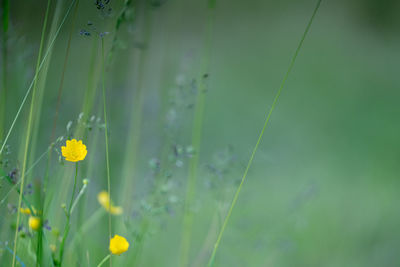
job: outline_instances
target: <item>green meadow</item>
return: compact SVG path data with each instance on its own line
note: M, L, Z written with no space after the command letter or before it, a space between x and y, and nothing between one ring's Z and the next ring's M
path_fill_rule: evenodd
M43 0L37 1L1 0L0 123L0 266L83 266L242 267L246 266L301 267L353 267L400 266L400 229L400 89L399 69L400 55L400 2L393 0L344 1L320 0L251 1L227 0Z

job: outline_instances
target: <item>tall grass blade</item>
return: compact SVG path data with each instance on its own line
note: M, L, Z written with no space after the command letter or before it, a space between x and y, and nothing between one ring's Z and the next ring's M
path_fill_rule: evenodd
M58 36L60 31L66 20L70 12L70 11L76 0L72 0L72 1L67 10L53 38L50 43L48 48L45 53L41 62L38 68L38 71L36 71L34 76L22 101L14 118L9 130L8 131L2 145L0 149L0 155L1 155L3 151L17 120L29 94L30 94L32 88L37 79L38 75L44 64Z
M101 37L101 47L102 55L101 53L102 59L101 63L102 67L102 89L103 101L104 121L105 127L104 131L105 135L106 160L107 181L108 195L111 200L111 195L110 174L110 169L109 150L108 131L107 116L106 103L105 82L105 66L104 45L104 39L105 38ZM111 212L108 212L108 222L109 240L111 240L112 233L111 216ZM112 262L110 258L109 264L110 262L110 267L112 266ZM110 252L109 256L111 257L111 252ZM108 205L111 205L111 201L110 204Z
M17 212L17 218L15 234L14 239L14 247L13 252L14 250L12 265L14 267L16 262L16 258L18 237L18 231L20 219L20 210L22 202L22 198L23 194L25 177L26 166L28 155L29 144L31 135L32 127L32 122L34 107L36 95L37 79L35 79L33 90L31 103L29 115L28 120L27 132L26 134L24 152L22 169L18 203ZM39 72L40 62L42 55L44 40L50 8L51 0L48 0L43 25L39 50L36 66L36 70L35 77L37 77ZM5 143L4 141L3 147Z
M294 54L292 58L287 71L283 78L283 79L273 101L272 105L268 112L267 112L265 121L262 129L260 133L257 141L254 147L251 155L239 185L231 203L229 210L225 218L221 229L219 233L212 252L208 265L209 267L213 266L215 256L220 244L220 242L226 227L232 213L232 211L236 204L239 195L247 176L249 170L251 166L256 153L260 144L266 128L272 113L276 105L285 83L293 67L299 52L308 33L312 23L319 8L322 0L318 0L311 17L302 36Z

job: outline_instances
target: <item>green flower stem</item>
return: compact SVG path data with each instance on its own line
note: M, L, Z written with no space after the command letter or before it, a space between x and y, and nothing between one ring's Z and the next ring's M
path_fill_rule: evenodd
M67 238L70 228L70 220L72 207L76 189L77 176L78 172L78 163L76 163L76 170L74 180L73 189L71 198L68 210L66 214L67 218L66 224L65 226L64 233L60 247L59 265L60 267L62 266L62 262L64 250L65 242Z
M267 126L272 113L275 107L287 78L293 67L298 54L301 48L307 34L308 33L315 16L319 8L320 4L322 0L318 0L317 4L308 23L290 63L289 67L284 77L276 94L271 107L267 113L264 125L261 131L255 146L254 147L246 168L244 173L240 184L237 189L228 212L224 220L223 224L216 241L215 245L208 263L209 267L213 266L215 258L216 253L219 247L220 242L230 217L233 209L236 203L244 182L246 179L247 175L252 163L257 150L262 139L264 133Z
M97 266L98 267L102 266L109 258L111 262L111 253L107 255Z

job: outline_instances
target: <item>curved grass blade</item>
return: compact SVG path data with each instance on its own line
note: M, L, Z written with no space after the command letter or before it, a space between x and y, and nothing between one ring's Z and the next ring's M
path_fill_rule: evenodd
M286 73L284 76L279 88L276 94L271 107L267 113L265 121L255 146L254 147L246 168L241 180L240 184L237 189L228 212L225 218L221 229L218 236L208 264L209 267L213 266L215 258L216 253L219 247L220 242L227 224L231 215L233 209L236 203L244 182L246 179L247 175L259 146L272 113L276 105L285 83L294 65L295 61L302 46L306 36L308 33L312 23L318 10L322 0L318 0L315 8L298 45L296 50L291 60L290 64Z
M33 113L36 95L37 83L37 79L35 79L32 96L28 120L27 130L25 140L24 152L22 169L18 203L16 227L14 239L14 252L13 256L12 267L15 267L16 256L18 245L17 247L18 241L18 230L20 219L20 210L22 202L23 196L26 167L27 162L29 145L30 141L31 133L32 129ZM51 0L48 0L43 24L42 29L40 44L36 66L35 77L37 77L39 72L40 63L40 59L41 59L47 24L48 16L49 18ZM5 143L4 141L3 147Z
M26 93L20 105L6 136L0 149L0 155L1 155L13 129L16 122L25 103L29 94L30 93L35 82L41 69L43 66L57 38L61 29L65 22L76 0L73 0L68 8L66 13L57 30L53 38L50 43L48 48L44 55L42 60L38 68L38 70L30 84Z

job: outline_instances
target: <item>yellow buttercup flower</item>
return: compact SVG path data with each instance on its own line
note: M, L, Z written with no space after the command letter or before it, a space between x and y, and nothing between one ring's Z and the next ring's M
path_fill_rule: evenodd
M113 205L110 199L110 197L107 191L102 191L98 194L97 199L98 197L98 201L104 208L104 209L114 215L119 215L123 213L123 211L122 207L116 206Z
M32 217L29 217L29 219L28 223L30 228L35 231L39 230L39 229L41 225L40 218L34 216L30 216Z
M116 206L111 206L111 207L109 212L114 215L119 215L123 213L123 211L122 207Z
M20 211L22 214L31 215L37 214L37 212L33 206L32 209L34 213L35 214L32 214L30 209L28 208L20 208Z
M109 250L110 250L112 254L119 255L127 251L129 247L129 244L127 240L123 237L118 235L114 235L114 236L110 241Z
M20 211L22 214L31 215L31 212L29 208L20 208Z
M76 139L68 140L66 142L66 146L61 146L62 154L65 158L65 160L72 162L77 162L85 159L87 152L86 146L83 144L81 140L77 142L77 140Z

